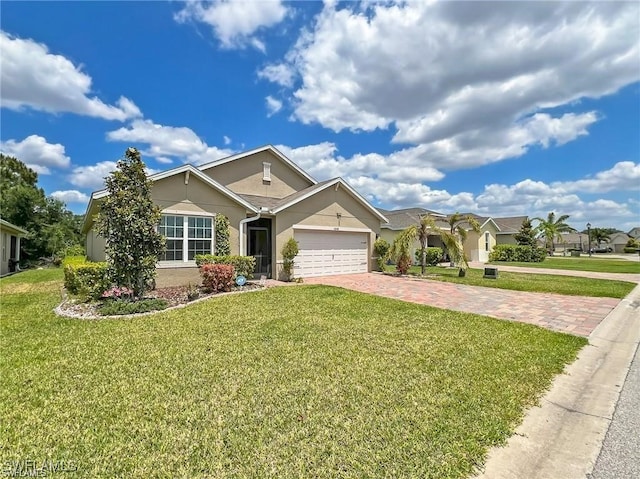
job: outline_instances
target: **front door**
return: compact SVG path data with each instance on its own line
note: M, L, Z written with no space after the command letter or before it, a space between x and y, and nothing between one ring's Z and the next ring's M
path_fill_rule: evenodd
M256 257L256 266L254 272L254 277L258 278L263 275L270 277L271 275L271 251L270 232L268 227L260 226L248 226L248 255Z

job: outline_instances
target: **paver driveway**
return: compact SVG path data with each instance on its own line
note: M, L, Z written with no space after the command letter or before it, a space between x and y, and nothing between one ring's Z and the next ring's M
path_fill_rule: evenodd
M368 273L364 274L342 275L304 279L306 284L321 284L335 286L391 298L453 310L486 315L499 318L534 324L553 330L584 336L588 336L593 330L621 300L610 298L599 298L515 291L434 281L395 277L381 274Z

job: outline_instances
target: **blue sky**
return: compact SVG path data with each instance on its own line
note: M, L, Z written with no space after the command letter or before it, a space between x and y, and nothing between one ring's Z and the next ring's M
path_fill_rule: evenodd
M246 2L3 2L1 20L1 152L16 156L35 169L46 192L60 198L75 212L83 213L89 197L128 146L138 146L150 171L159 171L187 163L198 164L271 143L319 180L341 176L378 207L393 208L419 206L446 213L457 211L495 216L569 214L571 225L582 230L585 224L626 229L640 225L640 3L464 2Z

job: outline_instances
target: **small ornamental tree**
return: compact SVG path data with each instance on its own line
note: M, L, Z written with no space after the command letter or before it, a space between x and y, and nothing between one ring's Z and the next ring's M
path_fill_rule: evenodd
M299 251L299 247L298 243L295 239L291 237L284 245L281 252L283 259L283 270L286 276L285 280L290 282L293 278L294 259L297 255Z
M215 254L219 256L226 256L230 255L230 242L229 221L227 217L223 215L219 214L215 218Z
M530 220L527 217L522 223L521 227L518 233L515 234L514 237L518 245L536 247L536 234Z
M125 157L117 162L117 169L105 179L108 194L100 207L100 211L96 218L96 232L106 240L105 251L108 265L107 274L109 279L115 286L128 288L133 291L134 297L140 297L149 289L154 280L156 263L165 246L165 241L157 229L161 216L160 208L153 203L151 196L152 182L146 177L145 166L137 149L129 147L125 153Z

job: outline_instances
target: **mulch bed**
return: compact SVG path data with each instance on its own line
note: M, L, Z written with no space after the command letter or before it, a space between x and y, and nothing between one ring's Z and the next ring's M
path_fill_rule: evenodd
M197 298L189 299L188 294L189 287L183 286L178 286L158 288L148 293L145 297L163 299L167 301L168 307L162 310L153 311L142 313L128 315L110 316L104 316L99 314L98 309L101 303L97 302L80 302L72 298L65 298L61 304L55 309L56 314L67 317L82 319L95 319L131 317L141 316L163 312L192 303L227 294L248 292L263 289L263 286L257 283L248 283L243 286L236 286L232 288L230 292L225 292L211 293L203 291L202 288L198 288L199 294Z

